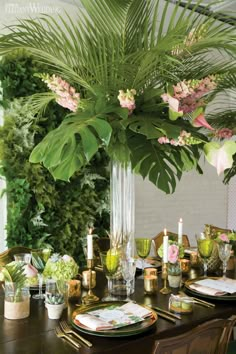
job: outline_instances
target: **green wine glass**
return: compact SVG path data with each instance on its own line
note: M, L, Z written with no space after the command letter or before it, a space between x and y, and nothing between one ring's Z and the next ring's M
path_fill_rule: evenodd
M203 260L204 272L204 277L207 277L207 258L208 260L211 256L213 250L214 242L212 239L206 238L205 239L203 235L199 235L201 236L197 236L197 240L198 250L200 255Z
M152 240L147 238L136 238L135 240L136 246L136 250L138 255L141 259L142 265L142 273L140 277L141 278L143 278L144 268L144 264L145 258L147 258L150 252L151 246L151 244Z
M108 283L108 296L104 297L101 301L114 301L118 299L111 295L112 289L112 279L115 274L118 271L120 256L118 251L111 249L106 252L102 252L100 253L101 261L103 268L103 270L107 279Z

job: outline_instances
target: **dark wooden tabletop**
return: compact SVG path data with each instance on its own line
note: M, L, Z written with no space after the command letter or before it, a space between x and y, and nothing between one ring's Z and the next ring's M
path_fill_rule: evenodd
M119 338L111 338L99 337L82 333L83 336L93 343L93 348L83 346L79 351L63 340L56 337L54 329L58 324L58 320L49 320L45 306L43 301L31 299L30 317L20 320L8 320L4 318L4 295L2 291L0 294L0 354L70 354L79 353L83 354L87 353L92 354L133 354L151 354L153 349L154 343L158 338L163 338L183 332L201 323L214 318L225 318L236 312L235 304L232 302L215 301L215 308L207 308L194 304L194 310L191 314L183 315L181 320L177 320L176 325L159 317L154 327L147 332L134 336ZM144 295L142 279L136 278L135 291L131 298L142 304L147 304L157 305L167 310L169 295L162 295L159 291L154 295ZM97 272L97 286L94 291L100 298L103 297L106 281L102 273ZM71 315L75 308L75 305L71 304L63 311L63 318L71 319ZM158 285L161 286L161 278Z

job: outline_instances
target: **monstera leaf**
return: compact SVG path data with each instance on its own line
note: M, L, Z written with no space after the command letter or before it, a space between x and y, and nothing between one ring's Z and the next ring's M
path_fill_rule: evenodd
M103 144L107 146L110 140L112 129L109 123L100 115L92 115L85 113L78 115L72 115L65 119L58 128L52 131L35 147L30 156L30 162L37 163L42 162L45 167L49 169L55 179L60 179L68 181L75 171L79 170L82 166L86 164L98 150L101 145Z
M135 172L141 174L143 178L148 177L151 182L164 192L168 193L173 193L176 187L176 180L180 179L183 171L188 170L194 167L198 168L197 161L199 154L196 145L194 148L194 152L186 147L181 147L173 149L170 145L164 148L159 144L147 139L141 135L138 138L137 134L130 132L127 139L129 147L131 151L131 162Z
M165 135L172 138L176 138L180 135L181 127L177 125L174 125L162 120L161 117L159 120L156 116L141 114L143 115L139 115L131 117L125 122L128 126L133 132L145 135L148 139L153 139L158 138Z

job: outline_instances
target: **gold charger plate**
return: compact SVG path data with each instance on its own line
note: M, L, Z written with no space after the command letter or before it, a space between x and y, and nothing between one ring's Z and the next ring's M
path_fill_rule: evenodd
M194 295L200 297L209 299L225 301L235 301L236 299L236 293L229 295L226 294L226 295L217 296L205 294L198 291L190 288L190 285L200 280L205 279L205 277L198 277L200 278L190 279L186 281L185 281L184 285L188 293L190 293L190 295ZM208 279L212 279L217 280L223 278L221 277L208 277Z
M81 306L81 307L76 309L72 314L72 319L71 317L72 324L75 328L80 330L83 332L91 335L107 337L119 337L130 336L142 333L150 329L156 323L157 319L157 315L155 311L144 305L139 305L144 307L151 311L151 316L147 317L141 322L136 323L131 325L115 329L109 330L97 331L90 329L82 324L78 321L75 322L76 315L99 309L105 308L109 306L114 305L121 306L126 302L118 301L113 301L111 302L105 302L93 304L85 306Z

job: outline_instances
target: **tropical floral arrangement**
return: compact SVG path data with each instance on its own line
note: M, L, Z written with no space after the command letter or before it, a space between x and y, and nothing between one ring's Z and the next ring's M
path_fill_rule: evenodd
M184 171L195 169L202 174L198 161L203 151L208 161L217 168L218 175L226 170L227 181L236 173L236 142L230 139L235 135L236 109L235 103L227 105L229 96L235 97L236 69L235 29L211 16L203 16L195 12L196 7L202 5L200 0L190 10L191 0L187 1L184 8L170 0L165 1L128 0L81 0L82 8L78 7L78 20L73 20L67 13L56 18L43 14L40 19L21 20L19 24L8 27L8 33L0 37L0 56L18 49L25 49L39 61L48 65L48 72L37 75L45 82L48 92L31 96L30 101L32 111L39 114L45 114L46 105L53 100L68 109L68 113L60 125L49 133L35 148L30 157L31 163L41 163L51 172L55 179L69 180L71 176L89 162L98 149L104 148L112 159L124 164L131 162L133 170L151 181L159 188L168 193L173 192Z

